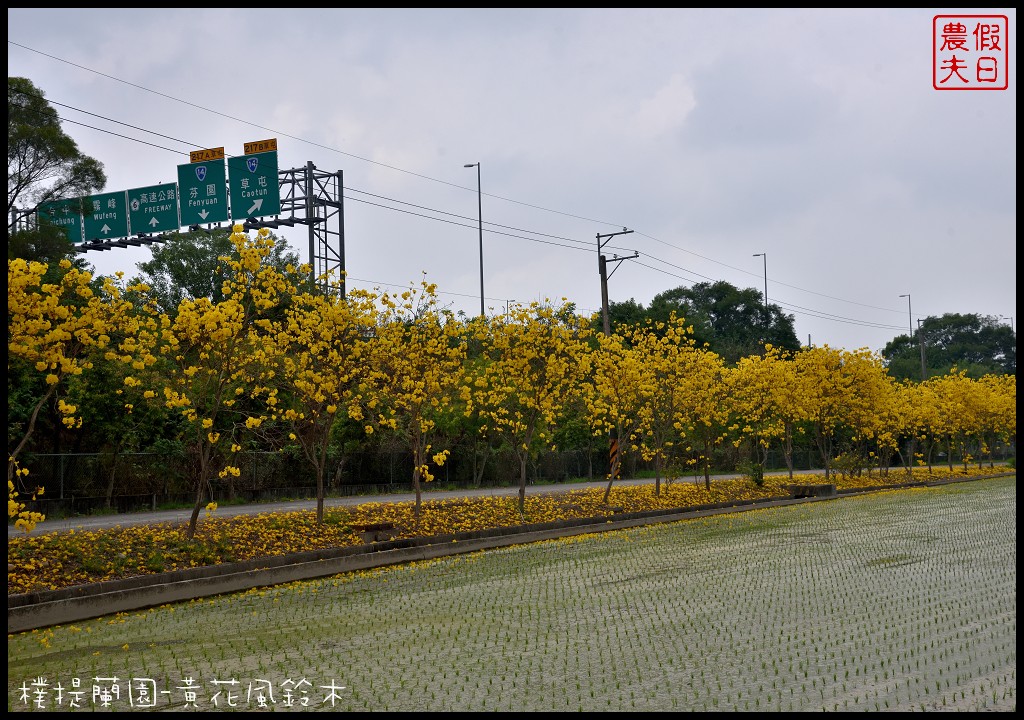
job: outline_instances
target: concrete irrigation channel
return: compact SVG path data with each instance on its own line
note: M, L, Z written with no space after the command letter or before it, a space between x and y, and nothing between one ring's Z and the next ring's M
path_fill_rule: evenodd
M458 554L429 552L430 544L365 552L408 552L408 559L374 568L369 564L333 575L131 610L8 634L8 708L17 711L83 709L437 711L631 711L1016 710L1016 633L1015 476L922 488L786 501L746 508L711 508L687 518L623 518L596 526L532 529L538 536L455 539Z

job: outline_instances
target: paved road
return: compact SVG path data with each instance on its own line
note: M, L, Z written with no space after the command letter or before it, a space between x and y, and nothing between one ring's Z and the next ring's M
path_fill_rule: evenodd
M191 508L183 509L138 512L134 513L77 517L42 521L36 525L33 535L74 529L89 530L119 526L142 525L161 523L186 523L191 515ZM315 509L317 503L314 499L259 503L218 507L215 515L220 518L271 512L307 510ZM518 495L518 486L493 488L463 489L448 491L432 490L423 492L423 500L468 497ZM356 505L368 502L403 502L415 500L415 493L411 492L372 496L329 497L325 499L325 508ZM527 487L527 495L564 492L573 489L604 488L607 484L606 480L534 486ZM640 479L621 479L616 481L617 486L654 483L652 478ZM734 479L743 476L739 474L720 474L712 476L712 480ZM22 535L23 531L9 524L8 538ZM794 475L823 473L823 470L797 470ZM693 475L672 482L695 482ZM769 475L778 475L786 473L769 473ZM702 476L695 481L703 482Z

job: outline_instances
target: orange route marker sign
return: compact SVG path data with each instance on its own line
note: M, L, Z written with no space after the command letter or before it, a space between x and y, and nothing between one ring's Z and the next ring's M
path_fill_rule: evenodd
M204 162L212 160L223 160L225 157L225 152L223 147L206 149L190 152L190 162L193 163Z
M264 140L244 143L244 153L246 155L273 151L277 151L277 142L276 138Z

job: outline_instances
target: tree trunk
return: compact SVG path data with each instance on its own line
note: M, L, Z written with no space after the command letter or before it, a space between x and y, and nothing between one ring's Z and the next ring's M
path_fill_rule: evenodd
M316 467L317 479L317 495L316 524L319 525L323 524L325 491L324 476L324 470L322 466Z
M320 448L319 456L315 457L315 461L314 465L316 473L317 489L317 499L316 524L320 526L323 522L325 491L325 477L327 462L327 451L329 432L329 427Z
M793 428L792 422L788 421L785 424L784 455L788 470L789 479L793 479L794 472L793 453L793 436L792 432Z
M414 514L417 519L420 517L422 501L421 494L421 474L420 470L422 463L421 452L418 446L414 451L414 463L412 479L415 495Z
M342 477L347 460L347 455L342 455L338 462L338 465L332 479L332 488L336 490L340 488Z
M620 439L622 435L620 424L613 430L609 431L610 463L608 481L603 498L603 503L607 506L609 499L611 490L614 481L621 471L621 453Z
M116 477L116 471L120 454L120 445L117 445L113 453L112 460L112 465L106 492L105 506L109 511L112 507L112 498Z
M587 453L588 469L587 476L589 480L593 480L593 438L589 437L587 444Z
M826 483L831 477L831 461L832 449L830 439L824 432L820 425L821 424L815 423L815 440L822 458L824 466Z
M621 467L620 453L615 453L610 469L608 484L607 484L603 498L603 502L606 506L608 503L613 483Z
M204 449L201 441L196 449L199 465L197 481L195 488L196 496L195 501L186 535L187 540L193 539L196 531L199 515L202 505L204 490L209 489L212 502L212 489L208 477L210 462L210 453L212 453L212 445Z
M913 467L915 455L915 437L911 436L908 445L908 456L906 462L908 481L913 480Z
M704 448L704 470L705 486L707 490L711 489L710 475L711 457L711 448L709 442L705 441Z
M203 497L206 482L204 478L200 477L196 484L196 496L194 505L191 514L188 528L185 537L189 540L193 539L197 528L197 524Z
M13 482L16 477L17 457L27 443L34 430L38 415L42 407L54 392L57 386L55 385L49 385L46 393L37 403L33 409L26 431L22 438L14 450L9 453L8 464L8 479L9 483Z
M525 513L525 499L527 480L527 475L528 451L521 450L518 454L520 465L520 477L518 497L518 508L521 516Z
M415 495L414 514L417 518L420 516L422 503L421 493L420 474L418 466L414 468L412 479Z
M485 442L482 459L476 451L476 443L474 446L474 458L473 483L475 487L480 487L482 483L482 479L486 466L487 460L490 455L490 444Z

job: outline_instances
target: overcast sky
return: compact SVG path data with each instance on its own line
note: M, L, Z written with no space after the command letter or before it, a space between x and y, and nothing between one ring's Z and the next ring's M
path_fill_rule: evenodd
M649 304L656 293L717 279L763 292L791 316L800 342L877 351L919 319L953 312L1012 317L1016 326L1016 17L1014 8L942 10L946 14L1007 15L1009 28L1008 90L944 91L933 89L933 9L336 9L8 9L8 76L26 77L46 94L83 152L104 163L109 192L177 181L177 169L194 149L224 147L228 155L242 155L244 142L277 138L280 167L344 172L346 260L350 286L396 290L425 278L437 284L443 305L474 316L481 306L477 170L464 164L481 163L484 287L487 308L565 297L587 313L601 310L597 234L634 231L608 239L604 254L640 257L610 264L609 299ZM135 272L151 251L135 248L85 254L98 273ZM280 231L307 261L307 230Z

